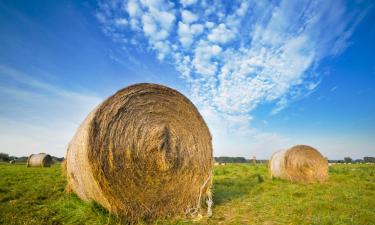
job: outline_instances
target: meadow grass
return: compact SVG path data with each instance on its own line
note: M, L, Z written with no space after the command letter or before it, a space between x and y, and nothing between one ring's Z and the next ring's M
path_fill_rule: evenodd
M155 224L296 224L375 224L375 164L335 165L329 171L330 178L327 182L320 184L295 184L277 179L270 179L266 165L239 164L229 164L214 167L214 201L213 216L209 218L204 217L199 220L193 220L177 218L168 220L156 221ZM93 202L86 203L77 198L74 194L66 194L64 190L66 183L60 165L54 165L50 168L28 168L23 164L0 164L0 224L121 224L121 220Z

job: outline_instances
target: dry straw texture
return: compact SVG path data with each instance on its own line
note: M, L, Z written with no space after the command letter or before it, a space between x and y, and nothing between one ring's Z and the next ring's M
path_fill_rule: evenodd
M52 157L49 155L44 153L41 153L37 154L32 154L28 157L27 164L28 167L50 167L52 163Z
M297 145L287 150L283 150L275 153L271 158L269 165L271 174L271 176L289 180L293 182L321 182L325 181L328 177L328 163L326 159L321 155L319 151L309 146L303 145Z
M68 179L68 190L73 190L82 200L94 200L113 213L124 216L131 221L136 221L140 219L152 219L184 214L197 214L206 198L210 197L212 166L212 148L210 132L203 119L195 107L185 96L174 90L164 86L153 84L137 84L121 90L106 100L91 112L79 128L69 145L66 157L66 172Z

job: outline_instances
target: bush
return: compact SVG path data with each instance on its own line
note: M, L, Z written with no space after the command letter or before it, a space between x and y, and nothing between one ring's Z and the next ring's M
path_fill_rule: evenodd
M345 157L344 160L345 163L351 163L352 162L352 158L348 157Z
M0 161L5 161L6 162L10 161L9 155L5 153L0 153Z

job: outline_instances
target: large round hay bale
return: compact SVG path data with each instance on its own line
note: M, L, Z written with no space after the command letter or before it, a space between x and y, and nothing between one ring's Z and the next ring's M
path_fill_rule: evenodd
M164 86L153 84L137 84L121 90L107 99L90 113L78 129L68 147L65 164L68 181L68 190L73 190L82 200L94 200L111 212L125 217L129 220L164 218L175 215L188 214L198 214L204 200L210 197L210 191L212 175L212 150L211 137L208 127L196 108L188 99L177 91Z
M297 145L287 150L283 150L275 153L271 158L269 164L270 172L272 177L276 177L292 181L293 182L320 182L325 181L328 177L328 164L327 160L323 157L319 151L309 146L303 145Z
M49 155L44 153L41 153L37 154L32 154L28 157L27 164L28 167L50 167L52 163L52 157Z

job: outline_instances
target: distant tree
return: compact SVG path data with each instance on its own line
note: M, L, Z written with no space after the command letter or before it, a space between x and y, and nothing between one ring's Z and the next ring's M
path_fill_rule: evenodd
M364 157L364 162L370 162L375 163L375 157Z
M345 157L344 160L345 163L352 163L352 158L349 157Z
M8 162L10 159L8 154L4 153L0 153L0 161L4 161Z
M64 157L58 157L52 156L52 158L54 161L61 162L64 160Z
M221 163L245 163L248 161L243 157L228 157L222 156L224 157L216 157L214 158L216 162Z
M9 160L16 160L18 158L15 156L9 156Z
M27 156L21 156L23 157L19 157L18 156L17 161L22 162L26 162L28 158Z

